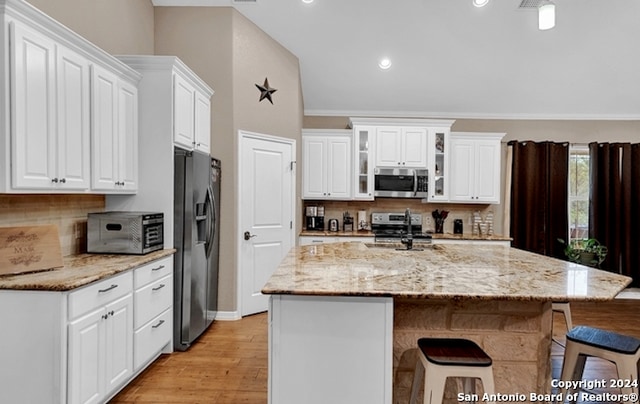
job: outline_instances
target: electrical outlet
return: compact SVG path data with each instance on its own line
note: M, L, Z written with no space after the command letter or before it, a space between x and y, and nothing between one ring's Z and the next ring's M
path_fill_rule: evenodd
M425 223L424 223L427 229L430 229L432 226L432 217L428 215L424 215L426 216L423 216L425 220Z

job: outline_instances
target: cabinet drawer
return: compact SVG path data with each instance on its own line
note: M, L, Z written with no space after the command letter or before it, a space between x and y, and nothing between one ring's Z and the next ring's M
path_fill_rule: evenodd
M149 263L135 269L134 272L134 288L137 289L149 283L164 277L173 272L173 256L157 260Z
M132 271L126 271L124 273L110 277L101 281L93 283L69 294L69 319L73 319L87 312L96 308L107 304L133 291Z
M168 309L134 333L134 370L138 369L159 353L166 344L170 343L172 334L172 310Z
M136 290L134 301L134 329L137 329L171 306L173 301L173 279L172 274L149 284Z

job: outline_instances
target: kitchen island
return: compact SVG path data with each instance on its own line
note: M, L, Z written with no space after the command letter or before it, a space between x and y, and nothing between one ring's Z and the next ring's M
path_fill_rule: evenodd
M373 243L334 243L293 248L263 288L262 292L271 295L269 313L269 398L271 403L394 403L407 402L416 361L416 340L421 337L464 337L475 341L493 358L496 392L502 394L551 393L551 370L550 361L552 316L551 301L604 301L612 299L631 282L630 278L504 246L474 245L427 245L421 250L403 251Z

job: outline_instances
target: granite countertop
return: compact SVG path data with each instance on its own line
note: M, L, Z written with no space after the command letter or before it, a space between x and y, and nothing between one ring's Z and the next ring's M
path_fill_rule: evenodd
M394 244L383 246L373 243L349 243L345 242L295 247L288 254L262 289L264 294L286 294L340 296L374 296L431 299L476 299L537 301L603 301L612 299L631 282L631 278L501 245L459 245L453 244L425 246L422 251L397 251Z
M63 267L40 272L5 276L0 277L0 289L27 290L52 291L68 291L137 267L175 253L176 249L164 249L144 255L89 254L82 254L73 256L63 257Z
M431 235L433 239L452 240L477 240L500 241L511 241L511 237L496 234L489 236L484 236L468 234L438 233L426 233ZM326 237L375 237L374 233L369 230L363 231L339 231L335 232L325 231L320 231L302 230L299 236Z

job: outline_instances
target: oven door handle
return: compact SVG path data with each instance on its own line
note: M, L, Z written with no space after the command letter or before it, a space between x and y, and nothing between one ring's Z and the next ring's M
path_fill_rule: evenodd
M413 193L414 191L414 196L416 196L418 191L418 181L417 170L413 170L414 180L414 188Z

